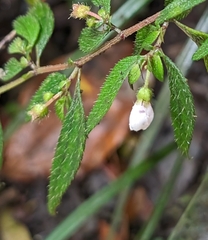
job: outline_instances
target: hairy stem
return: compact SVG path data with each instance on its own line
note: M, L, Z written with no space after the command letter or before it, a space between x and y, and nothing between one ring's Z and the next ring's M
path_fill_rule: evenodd
M13 30L3 38L0 42L0 50L4 48L4 46L6 43L11 41L16 35L16 31L14 30Z
M107 50L117 43L131 35L144 27L150 24L156 20L160 13L161 12L159 12L155 14L136 24L131 27L120 32L116 37L111 40L107 42L99 49L93 53L91 53L75 61L75 64L80 67L95 57L99 55Z
M53 72L57 71L64 70L70 67L73 64L64 63L63 64L51 65L38 68L34 70L30 71L19 78L1 87L0 88L0 94L1 94L21 84L26 81L32 77L40 74Z
M160 12L157 13L136 24L122 31L115 37L111 40L107 42L97 50L96 51L85 56L79 59L73 63L66 63L41 67L39 67L34 70L30 71L26 74L15 80L1 87L0 88L0 94L1 94L13 88L26 81L30 78L37 75L45 73L54 72L64 70L70 67L74 64L79 67L81 67L86 63L93 59L95 57L99 55L107 50L117 43L131 35L137 31L150 24L154 22L160 14Z

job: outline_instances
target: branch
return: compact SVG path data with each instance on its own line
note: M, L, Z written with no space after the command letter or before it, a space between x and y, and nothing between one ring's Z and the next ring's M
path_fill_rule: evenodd
M96 51L85 56L71 63L66 63L54 65L51 65L37 68L37 69L30 71L24 75L17 79L1 87L0 88L0 94L1 94L13 88L26 81L30 78L39 74L47 73L52 72L64 70L74 65L78 67L81 67L95 57L99 55L107 50L117 43L131 35L146 26L154 22L160 14L160 12L157 13L136 24L122 31L115 37L111 40L107 42L97 50Z
M91 53L81 58L74 62L76 65L80 67L95 57L99 55L107 50L117 43L131 35L141 29L155 21L160 14L160 12L159 12L155 14L136 24L131 27L120 32L116 37L111 40L107 42L99 49L93 53Z
M14 30L12 31L7 35L0 41L0 50L3 49L4 45L8 42L9 42L15 37L16 33L16 31Z
M1 94L17 86L26 81L32 77L40 74L53 72L55 71L59 71L64 70L68 68L74 64L72 63L62 63L64 64L50 65L46 66L37 68L37 69L30 71L19 78L1 87L0 88L0 94Z

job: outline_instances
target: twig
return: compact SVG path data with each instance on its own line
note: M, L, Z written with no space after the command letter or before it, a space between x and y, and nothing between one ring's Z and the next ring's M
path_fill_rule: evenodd
M3 49L4 45L8 42L9 42L15 37L16 33L16 31L14 30L12 31L7 35L0 41L0 50Z
M66 63L54 65L51 65L37 68L37 69L30 71L26 74L15 80L1 87L0 88L0 94L1 94L15 87L24 82L30 78L36 75L46 73L59 71L64 70L74 65L78 67L82 67L83 65L91 60L95 57L99 55L107 50L117 43L131 35L135 32L150 24L155 21L160 14L160 12L157 13L140 22L129 28L122 31L115 37L111 40L107 42L97 50L96 51L85 56L72 63Z
M116 37L111 40L107 42L99 49L93 53L91 53L81 58L74 62L76 65L80 67L89 61L93 58L99 55L107 50L117 43L131 35L137 31L150 24L156 20L160 13L160 12L157 13L140 22L131 27L120 32Z
M0 88L0 94L1 94L17 86L26 81L32 77L38 75L38 74L49 73L55 71L59 71L64 70L72 66L72 63L62 63L64 64L51 65L38 68L34 70L30 71L19 78L1 87Z

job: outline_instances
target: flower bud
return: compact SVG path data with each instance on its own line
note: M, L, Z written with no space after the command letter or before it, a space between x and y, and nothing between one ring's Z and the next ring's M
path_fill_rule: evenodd
M84 19L88 16L88 12L90 11L90 7L85 5L79 4L73 4L72 8L73 10L70 16L71 17L75 18Z
M129 126L130 130L135 131L144 130L148 128L152 121L154 117L154 112L153 110L150 102L146 102L141 100L137 100L132 108L129 119Z
M140 100L147 102L151 102L150 101L152 97L152 90L150 88L143 86L145 87L140 88L137 94L137 99Z
M33 121L39 118L40 119L45 117L46 115L47 117L48 112L48 108L44 106L46 105L43 104L37 104L29 111L28 112L28 117L29 115L32 121Z

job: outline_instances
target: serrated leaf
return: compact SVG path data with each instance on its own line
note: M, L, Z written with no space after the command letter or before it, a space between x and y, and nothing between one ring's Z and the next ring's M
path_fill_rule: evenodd
M57 72L58 73L53 73L49 75L48 76L42 83L38 90L37 90L35 94L32 98L27 109L28 115L29 117L30 115L30 110L36 105L41 104L45 104L44 94L50 93L53 95L54 95L62 91L63 83L67 83L67 79L65 75L62 74Z
M142 50L147 48L156 40L160 33L160 31L155 26L151 25L147 25L147 26L143 28L137 32L134 45L135 45L134 54L136 55L140 54Z
M190 9L186 11L176 17L175 19L180 20L184 18L189 14L192 9ZM164 6L166 7L166 6L176 0L165 0Z
M106 36L109 32L111 30L103 31L99 31L93 28L84 28L81 32L79 39L79 46L80 50L86 53L88 53L96 49L102 42Z
M18 17L13 23L13 26L17 33L19 35L25 39L26 39L28 44L28 48L31 50L34 45L36 41L40 30L40 26L36 18L30 14L26 14L28 15Z
M8 52L11 54L18 53L25 55L27 52L27 45L26 41L20 38L21 37L16 37L9 46L8 48Z
M134 84L139 78L141 75L141 71L138 63L135 63L132 67L128 75L128 81L130 85Z
M98 124L109 109L113 102L119 90L132 67L135 62L137 62L137 56L130 56L119 61L114 67L107 78L106 79L101 89L101 91L94 106L89 114L87 121L87 134Z
M175 138L176 143L183 153L188 154L188 150L190 145L193 133L194 125L195 121L194 117L195 115L195 111L193 101L193 97L188 86L187 81L180 71L172 61L165 55L162 56L167 69L169 78L170 98L170 109Z
M2 78L2 80L6 81L11 79L12 78L16 75L23 70L23 67L21 63L15 58L12 58L5 64L4 69L5 74Z
M56 114L62 122L63 122L65 115L65 110L69 110L71 100L70 102L70 96L66 95L68 96L63 96L59 99L56 101L55 106L55 110Z
M177 21L174 21L175 24L188 36L199 46L207 39L208 39L208 34L198 30L193 29Z
M206 0L191 0L193 1L187 0L176 0L170 3L161 11L160 15L155 22L157 26L158 25L159 25L166 21L173 19L182 14L187 11L191 9L195 6L205 1Z
M109 13L110 13L110 2L112 1L108 0L92 0L92 2L95 6L99 7L103 7L106 12Z
M194 60L199 60L203 58L207 55L208 55L208 38L207 41L206 39L204 43L202 43L202 44L194 54L192 58Z
M201 31L196 30L189 27L177 21L174 21L179 28L186 34L200 47L208 38L208 34ZM205 66L208 72L208 56L204 56L204 60Z
M158 80L163 81L164 79L164 71L163 64L161 58L157 52L155 54L148 59L148 68Z
M43 50L52 34L54 27L54 18L53 13L48 5L48 4L38 1L31 9L30 12L31 15L35 16L39 23L40 27L40 31L36 44L36 49L37 59L39 59L41 55Z
M85 132L85 120L83 106L81 99L80 90L80 85L78 80L76 87L75 92L69 111L66 115L60 135L53 160L51 173L50 177L48 199L48 208L50 213L54 214L56 208L60 202L63 195L69 185L74 178L80 164L82 157L85 143L86 139Z
M175 0L165 0L164 3L165 8L168 4L169 4Z
M2 127L0 122L0 169L1 169L3 161L2 154L3 156L3 132Z

